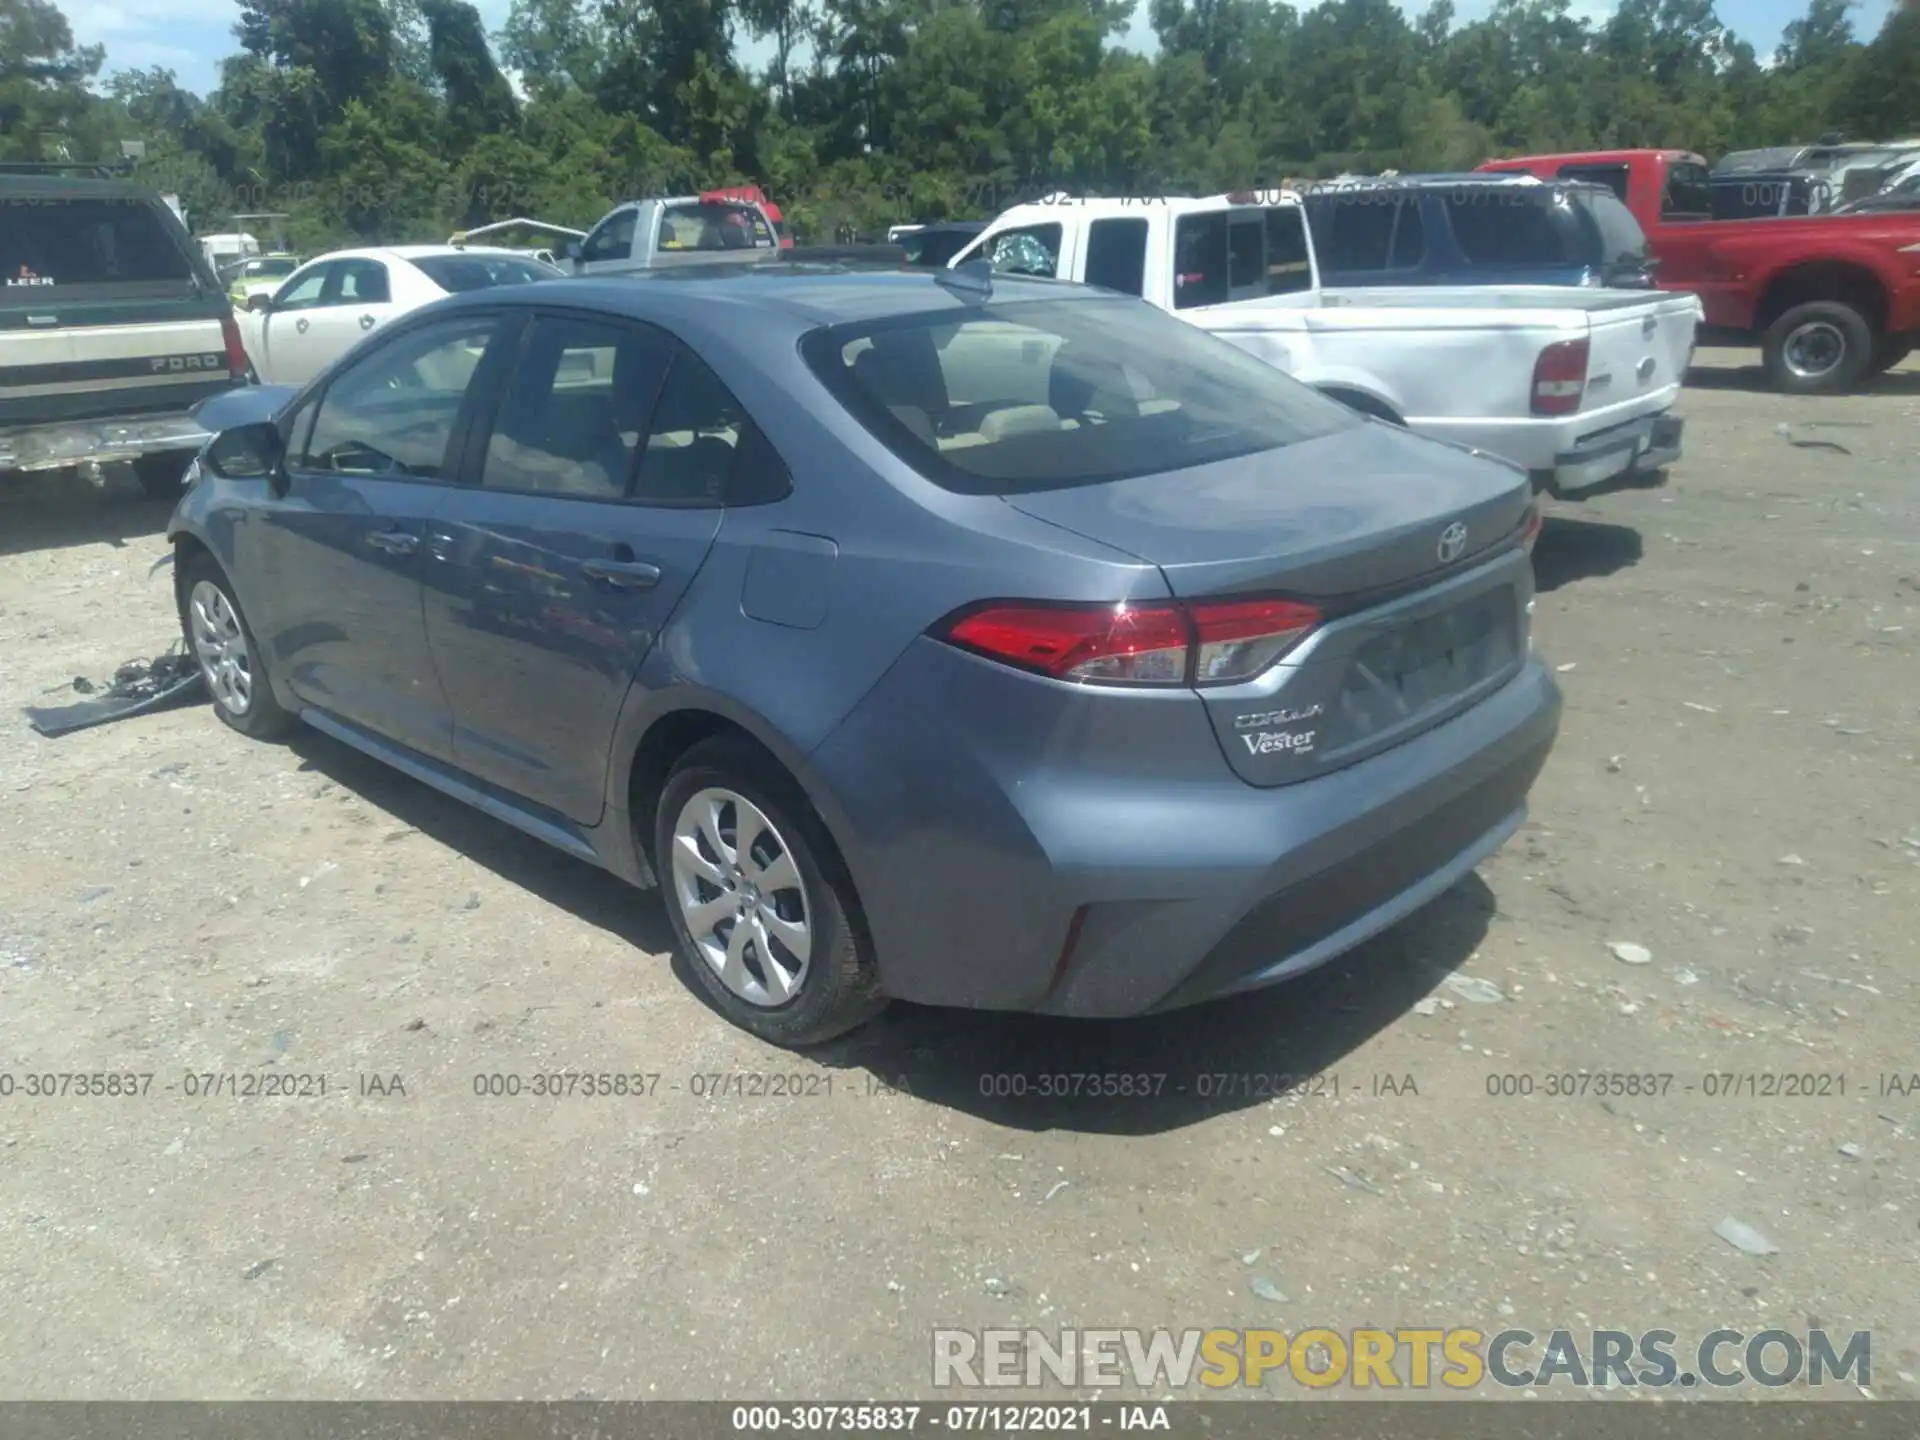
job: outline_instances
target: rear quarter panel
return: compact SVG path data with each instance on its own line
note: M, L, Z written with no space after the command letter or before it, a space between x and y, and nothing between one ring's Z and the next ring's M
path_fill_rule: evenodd
M692 708L726 716L761 738L807 787L858 875L858 836L839 832L840 807L821 789L806 760L928 627L960 606L996 596L1110 601L1165 597L1167 590L1158 568L1019 512L996 497L952 495L915 474L841 409L795 357L751 352L751 334L729 338L700 337L699 349L779 451L792 476L793 492L783 501L728 510L706 562L641 668L623 706L610 759L608 803L624 814L631 761L648 729L670 713ZM808 588L823 598L780 623L748 613L747 579L757 555L806 556Z

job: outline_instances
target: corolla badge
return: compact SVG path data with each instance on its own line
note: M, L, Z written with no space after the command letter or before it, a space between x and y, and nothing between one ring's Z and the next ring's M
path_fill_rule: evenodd
M1464 523L1456 521L1443 530L1438 540L1436 551L1439 561L1444 564L1457 560L1465 551L1468 540L1468 531Z

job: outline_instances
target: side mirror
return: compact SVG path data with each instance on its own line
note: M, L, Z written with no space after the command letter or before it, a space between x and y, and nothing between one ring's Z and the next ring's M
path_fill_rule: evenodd
M281 440L277 424L272 421L261 421L221 431L207 446L202 456L202 465L218 477L231 480L268 479L277 473L281 456Z
M263 313L269 310L272 304L272 297L270 293L264 292L255 292L247 298L246 307L249 311Z
M580 241L569 239L564 242L555 253L559 260L567 262L576 262L580 259L581 251Z

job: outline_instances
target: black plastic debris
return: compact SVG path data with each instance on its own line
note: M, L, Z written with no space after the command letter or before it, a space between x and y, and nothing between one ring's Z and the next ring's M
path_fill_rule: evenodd
M204 679L198 665L191 657L170 651L150 661L138 660L122 665L96 698L64 706L28 707L24 711L32 727L43 736L52 738L137 715L151 713L198 700L204 695ZM74 678L72 689L79 694L96 694L96 686L84 677Z

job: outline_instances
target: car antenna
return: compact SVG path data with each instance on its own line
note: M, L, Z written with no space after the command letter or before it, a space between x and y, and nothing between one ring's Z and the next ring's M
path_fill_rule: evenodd
M992 299L992 266L983 258L977 258L957 266L943 268L935 273L937 282L964 298L984 301Z

